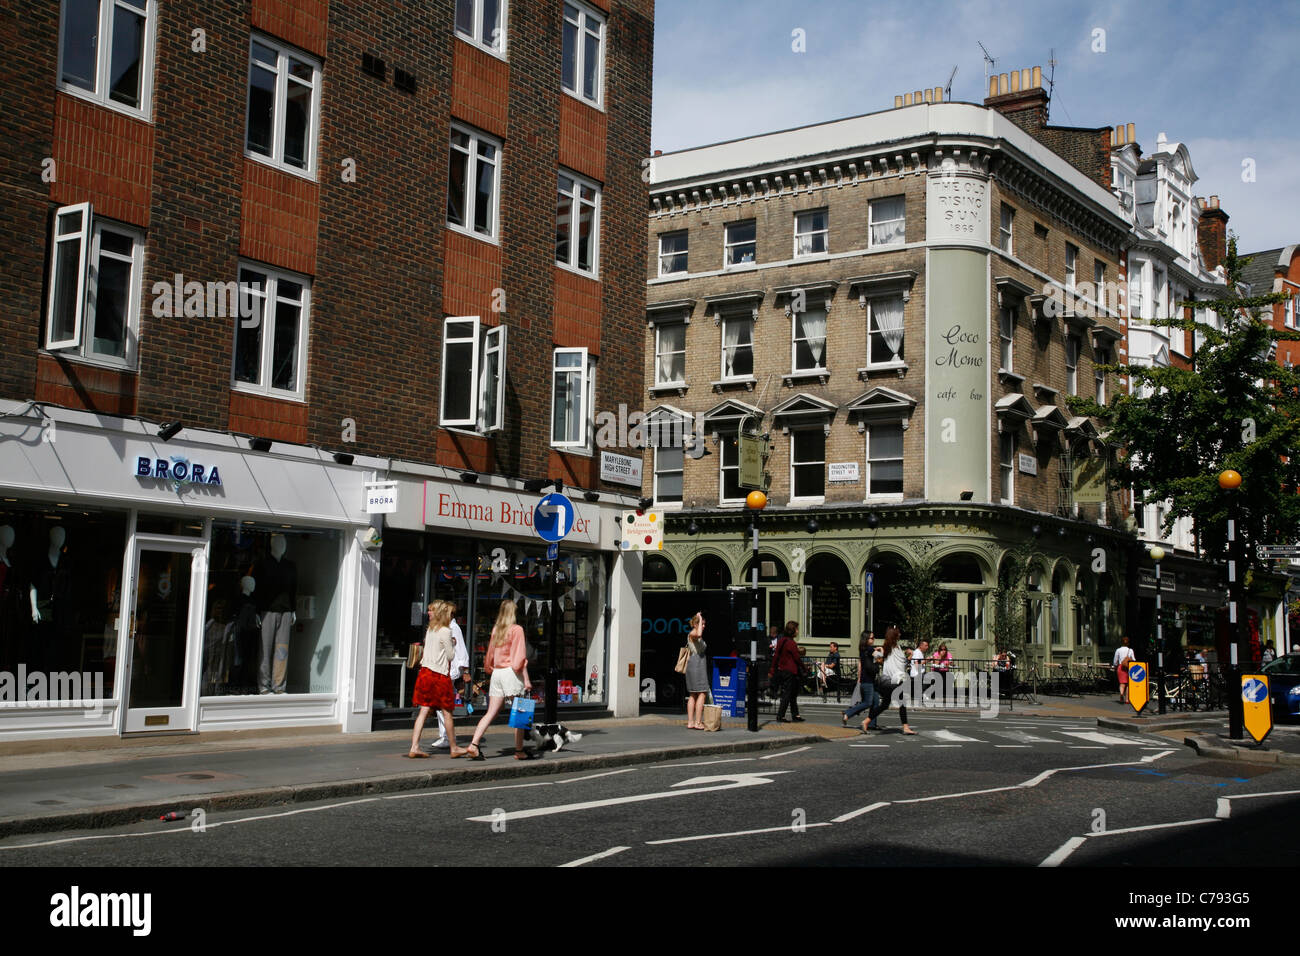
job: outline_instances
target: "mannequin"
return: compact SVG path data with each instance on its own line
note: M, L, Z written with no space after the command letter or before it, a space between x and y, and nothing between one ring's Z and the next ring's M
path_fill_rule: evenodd
M237 693L256 693L258 686L258 652L261 623L253 597L256 587L256 580L251 575L240 578L240 597L236 603L237 610L235 620L237 635L235 648L236 658L235 662Z
M72 576L62 554L66 540L66 529L56 524L49 532L49 549L44 560L38 561L29 590L29 595L34 642L32 662L45 671L79 669L79 661L73 662L71 642L64 639L74 628L75 609L73 605L71 584Z
M255 604L262 617L261 629L262 633L261 656L258 676L261 694L286 693L288 652L292 627L296 621L297 573L295 564L285 557L287 543L283 534L272 534L270 541L270 554L259 561L253 576L260 584L257 588Z

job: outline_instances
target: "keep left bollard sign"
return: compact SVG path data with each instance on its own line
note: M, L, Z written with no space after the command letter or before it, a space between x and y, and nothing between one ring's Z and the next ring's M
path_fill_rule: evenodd
M1149 690L1148 679L1149 671L1146 663L1131 662L1129 666L1129 702L1136 713L1140 713L1149 700Z
M1241 692L1243 709L1243 721L1246 730L1257 743L1262 743L1273 728L1268 677L1262 674L1242 674Z

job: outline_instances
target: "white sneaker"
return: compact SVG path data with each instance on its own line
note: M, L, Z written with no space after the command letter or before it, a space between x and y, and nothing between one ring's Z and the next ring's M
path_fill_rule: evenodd
M437 749L450 749L450 742L445 738L440 738L432 743L429 748L430 750Z

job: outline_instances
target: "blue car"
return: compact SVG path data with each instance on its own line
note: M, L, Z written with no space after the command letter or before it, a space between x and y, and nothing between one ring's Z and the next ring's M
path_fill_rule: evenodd
M1274 718L1277 722L1300 719L1300 653L1292 652L1264 665L1262 671L1268 677Z

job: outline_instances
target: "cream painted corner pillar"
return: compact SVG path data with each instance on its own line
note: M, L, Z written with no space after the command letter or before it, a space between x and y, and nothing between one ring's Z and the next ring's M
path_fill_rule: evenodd
M608 674L609 708L615 717L635 717L639 715L640 701L641 624L642 620L641 598L643 561L642 552L622 551L616 555L609 582L612 613L609 635Z

